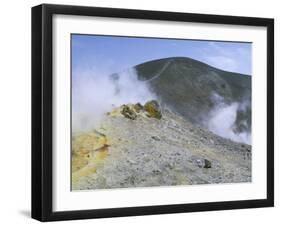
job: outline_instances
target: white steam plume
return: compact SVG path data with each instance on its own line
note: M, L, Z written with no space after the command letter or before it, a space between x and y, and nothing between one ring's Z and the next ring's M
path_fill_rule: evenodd
M216 107L210 112L208 116L208 120L205 123L205 124L209 130L220 136L233 140L233 141L251 144L251 133L245 131L240 133L236 132L235 131L235 124L238 110L244 109L245 111L245 105L248 104L243 102L241 103L234 102L230 104L228 104L224 103L223 98L216 94L213 97L216 104ZM245 121L243 121L243 123L248 123Z
M138 80L136 71L133 69L128 69L115 76L111 74L102 73L91 70L90 71L76 72L74 73L72 85L72 128L73 132L88 131L97 127L102 120L106 113L112 110L112 108L117 107L123 104L134 103L138 102L144 104L146 101L157 98L149 89L148 85L144 82Z

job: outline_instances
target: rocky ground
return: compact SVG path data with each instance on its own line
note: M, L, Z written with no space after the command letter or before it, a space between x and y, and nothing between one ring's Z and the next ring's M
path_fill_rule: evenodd
M150 101L146 105L136 104L130 104L121 106L108 113L100 127L90 132L77 134L73 134L72 142L72 189L76 190L156 186L183 185L201 184L251 182L251 146L222 138L202 128L193 125L178 115L167 109L161 109L156 101Z

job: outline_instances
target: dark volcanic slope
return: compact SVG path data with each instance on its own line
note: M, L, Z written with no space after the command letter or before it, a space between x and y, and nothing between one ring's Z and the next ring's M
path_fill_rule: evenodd
M237 113L236 127L235 129L239 131L249 131L251 127L251 76L236 73L228 72L220 70L198 61L189 58L181 57L174 57L151 61L135 66L140 80L148 82L155 93L163 103L171 107L176 111L194 123L201 123L203 119L210 110L217 106L218 102L225 104L236 102L241 103ZM247 126L242 122L246 120Z

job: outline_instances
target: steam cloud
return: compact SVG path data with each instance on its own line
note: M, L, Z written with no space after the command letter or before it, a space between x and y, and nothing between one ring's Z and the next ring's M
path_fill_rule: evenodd
M155 99L155 95L150 90L146 83L138 80L136 71L133 69L128 69L118 74L114 74L97 72L92 70L80 72L75 72L73 76L72 109L72 128L73 132L77 132L88 131L97 127L105 115L105 113L110 111L115 107L117 107L123 104L134 103L138 102L142 104L151 99Z
M157 99L156 95L150 90L148 84L145 82L138 80L137 73L134 69L128 69L118 74L104 73L91 70L77 71L73 73L72 92L72 132L83 132L91 130L95 128L99 125L106 113L111 111L115 107L125 104L138 102L142 104L153 99ZM204 125L211 131L218 135L232 140L237 142L241 142L251 144L251 133L247 131L239 132L235 131L235 124L238 111L245 111L249 103L245 101L241 103L234 102L230 103L226 103L223 98L217 94L214 94L212 98L215 106L207 116ZM243 121L246 127L248 127L247 122Z
M238 110L243 111L245 111L247 106L249 103L245 101L241 103L234 102L229 104L225 103L222 97L216 94L213 97L215 104L216 102L216 107L210 112L208 116L208 120L205 123L205 124L209 130L220 136L230 139L237 142L241 142L249 144L251 144L251 133L246 131L240 132L240 133L235 131L235 125L237 117ZM246 125L244 126L248 126L246 121L241 121Z

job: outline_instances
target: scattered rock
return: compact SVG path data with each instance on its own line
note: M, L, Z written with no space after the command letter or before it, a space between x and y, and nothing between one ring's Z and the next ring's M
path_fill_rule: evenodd
M201 159L197 159L196 162L196 163L198 166L198 167L202 168L203 167L203 163Z
M121 111L121 114L125 116L123 117L129 118L127 119L135 120L137 118L137 114L131 109L130 108L129 106L125 105L124 105Z
M212 166L211 161L210 161L206 159L204 159L204 168L211 168Z
M155 174L160 174L162 171L159 169L155 169L157 170L152 170L152 173Z
M132 160L133 159L128 159L127 161L132 164L136 164L136 161Z
M203 168L211 168L212 166L211 161L210 161L206 159L196 159L196 165L197 163L198 167Z
M144 107L139 103L133 105L134 110L138 113L143 110Z
M173 169L174 168L174 164L173 163L169 163L165 166L169 169Z
M150 101L146 102L144 106L144 110L148 113L147 116L149 117L158 118L156 119L161 119L162 117L162 115L159 103L155 100Z
M154 136L150 137L154 140L158 141L162 140L160 138L156 136Z

